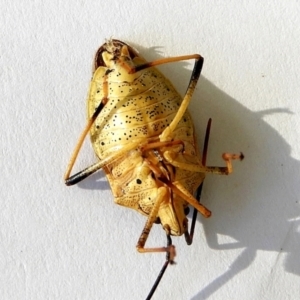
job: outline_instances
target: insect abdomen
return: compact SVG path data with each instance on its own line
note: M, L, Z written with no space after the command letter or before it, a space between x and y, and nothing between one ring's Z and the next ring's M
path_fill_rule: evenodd
M108 153L113 152L135 139L142 138L148 139L159 136L164 129L168 126L173 119L181 103L181 98L172 85L158 70L153 68L146 71L142 71L131 76L132 82L123 82L121 75L118 82L108 80L109 94L107 103L96 120L91 130L91 138L95 151L100 158L105 157ZM101 83L95 82L100 93L94 94L94 101L89 101L89 114L91 115L100 103L101 97ZM131 78L126 73L126 79ZM188 114L185 118L190 121ZM114 78L116 74L112 74Z

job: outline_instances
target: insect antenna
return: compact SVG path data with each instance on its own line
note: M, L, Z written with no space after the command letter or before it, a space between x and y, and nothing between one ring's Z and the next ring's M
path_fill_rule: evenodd
M206 164L207 153L208 149L208 145L210 132L212 119L210 118L208 121L206 129L206 131L204 143L202 157L202 165L205 166ZM198 210L194 208L190 231L188 244L190 245L192 243L193 239L193 238L196 222ZM196 199L200 202L200 199L203 186L203 181L199 187L198 187L196 195Z
M174 261L170 260L170 253L168 252L167 251L166 260L162 268L159 273L157 278L152 287L146 299L146 300L150 300L151 299L163 276L169 264L169 263L174 264ZM168 233L167 236L167 245L168 247L172 246L172 242L171 237Z
M190 235L190 240L188 244L190 245L192 243L193 239L194 233L196 222L198 212L197 209L194 208L193 213L191 225L190 232L189 237ZM200 200L203 186L203 181L199 187L198 187L196 195L196 198L200 204Z
M164 273L168 266L170 261L168 260L167 259L163 266L156 280L147 297L146 300L150 300L152 297L164 274Z

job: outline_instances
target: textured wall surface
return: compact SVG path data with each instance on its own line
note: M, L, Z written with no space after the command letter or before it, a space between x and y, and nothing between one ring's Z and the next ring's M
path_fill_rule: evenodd
M188 247L182 237L172 239L177 249L176 265L169 267L153 299L244 299L297 299L300 292L300 213L299 194L300 140L299 136L300 116L300 17L300 1L250 1L231 0L222 5L220 1L106 1L32 1L1 1L0 22L1 33L0 54L1 165L0 214L0 299L145 299L165 259L164 254L137 254L135 246L146 219L134 211L116 206L104 174L100 172L73 187L66 187L62 178L73 148L85 123L86 106L85 101L90 78L93 55L106 38L114 37L132 44L149 60L170 56L199 53L205 58L204 68L191 104L191 111L200 145L202 143L207 120L210 116L213 120L208 159L208 165L222 165L221 152L245 152L245 161L234 163L234 173L230 176L207 175L201 201L214 212L210 220L198 217L194 243ZM178 62L161 68L183 95L191 73L192 62ZM96 161L88 140L80 154L75 169L80 170ZM165 235L157 224L151 233L148 245L165 245Z

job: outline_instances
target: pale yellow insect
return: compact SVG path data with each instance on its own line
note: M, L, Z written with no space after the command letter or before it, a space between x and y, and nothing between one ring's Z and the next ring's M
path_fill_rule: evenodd
M98 49L94 63L94 69L87 102L88 122L81 136L72 156L65 175L66 185L73 185L98 170L103 169L109 181L116 203L136 210L146 216L147 220L137 244L137 251L142 252L168 252L167 261L172 263L175 256L175 248L172 244L170 236L179 236L184 234L188 244L192 243L192 237L188 232L187 207L191 205L207 218L212 213L197 201L193 195L204 179L205 173L228 174L232 172L231 159L243 159L242 154L223 154L227 167L205 167L197 147L192 119L187 109L200 74L203 63L203 58L197 54L157 60L150 63L146 62L133 48L118 40L109 40ZM181 97L170 82L153 66L189 59L195 59L195 66L185 96ZM99 161L82 171L70 177L71 171L83 142L89 132L93 147ZM146 248L145 244L152 226L154 222L160 223L167 234L168 242L167 247L156 247Z

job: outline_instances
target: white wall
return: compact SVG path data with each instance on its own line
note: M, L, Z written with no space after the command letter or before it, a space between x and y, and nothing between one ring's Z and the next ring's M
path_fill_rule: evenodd
M85 99L90 78L93 55L105 38L114 37L134 45L149 60L167 56L200 53L205 57L204 69L193 98L191 109L199 139L203 138L207 118L212 117L213 121L208 163L213 166L223 164L220 156L223 151L243 151L246 157L244 161L234 163L234 174L228 177L207 176L201 201L214 212L210 220L198 219L194 243L190 247L185 245L184 238L173 238L177 251L177 265L169 267L153 299L297 299L300 291L299 229L299 181L300 45L300 2L295 0L249 1L232 0L222 4L218 1L80 1L2 1L0 13L1 40L0 49L1 169L2 178L0 200L0 299L142 299L146 297L164 261L164 254L137 254L135 246L146 218L130 210L114 205L109 186L102 172L96 174L74 187L65 187L62 178L71 153L85 122ZM192 68L191 61L166 65L162 69L182 94L185 90ZM88 142L81 153L76 169L80 170L96 161ZM164 245L165 239L161 227L155 226L148 245Z

